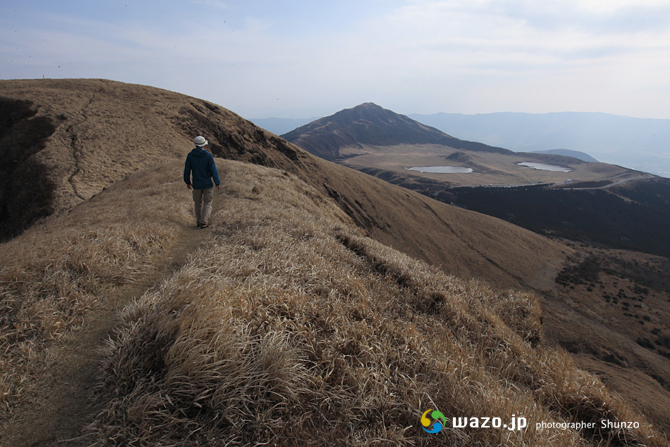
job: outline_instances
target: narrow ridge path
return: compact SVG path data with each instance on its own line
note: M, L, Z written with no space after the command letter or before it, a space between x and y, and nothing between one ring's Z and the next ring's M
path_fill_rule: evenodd
M13 417L2 429L5 433L0 435L0 446L22 447L83 446L91 444L83 435L83 430L96 414L91 402L100 360L99 350L119 322L118 312L134 298L142 296L144 292L159 285L163 279L176 271L186 263L190 254L197 250L203 241L214 234L210 229L201 230L193 225L181 225L175 247L155 264L153 269L140 281L122 286L102 304L87 315L84 326L66 335L48 351L46 370L38 374L39 382L35 390L29 394L21 405L17 408Z

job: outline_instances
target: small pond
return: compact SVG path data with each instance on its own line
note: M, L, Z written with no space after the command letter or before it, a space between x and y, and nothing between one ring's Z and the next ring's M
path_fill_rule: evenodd
M407 168L405 169L417 171L424 173L438 173L442 174L457 173L469 173L473 172L473 169L464 167L446 166L431 166L427 167L415 167Z
M541 170L559 172L571 172L573 169L565 167L543 163L535 162L521 162L516 164L517 165L534 169Z

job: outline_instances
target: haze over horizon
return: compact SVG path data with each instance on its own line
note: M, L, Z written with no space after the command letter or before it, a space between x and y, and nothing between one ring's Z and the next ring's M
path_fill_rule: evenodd
M243 1L202 0L153 2L81 1L7 0L0 5L0 79L67 78L102 78L154 86L213 101L247 118L277 117L284 118L325 116L364 102L373 102L403 114L523 112L528 113L573 112L599 112L632 117L670 119L670 4L662 0L573 0L536 3L523 0L497 1L369 0L323 4L296 0L278 3L267 0Z

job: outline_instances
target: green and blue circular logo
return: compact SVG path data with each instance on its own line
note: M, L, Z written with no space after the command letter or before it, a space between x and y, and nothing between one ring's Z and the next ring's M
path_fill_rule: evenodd
M442 412L435 410L429 409L423 413L421 419L421 423L425 431L429 433L439 433L443 429L446 424L446 418ZM426 416L430 413L430 418Z

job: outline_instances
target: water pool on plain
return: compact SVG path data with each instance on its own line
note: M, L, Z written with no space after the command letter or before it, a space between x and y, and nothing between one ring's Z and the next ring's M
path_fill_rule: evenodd
M456 173L469 173L473 172L473 169L464 167L446 166L430 166L428 167L414 167L406 168L407 170L411 170L418 171L424 173L439 173L443 174Z
M541 170L557 172L570 172L573 170L570 168L563 167L561 166L548 164L544 163L532 162L521 162L516 164L517 165L534 169Z

